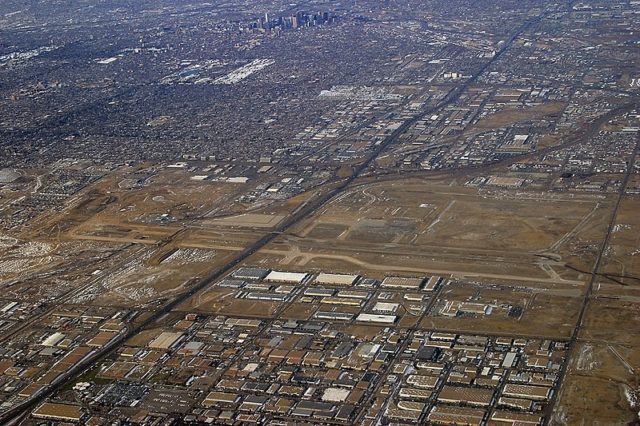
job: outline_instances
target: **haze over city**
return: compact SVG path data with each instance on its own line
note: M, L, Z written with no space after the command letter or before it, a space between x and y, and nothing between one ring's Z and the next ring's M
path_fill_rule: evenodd
M276 0L3 0L0 9L0 425L480 425L636 425L640 419L640 0L301 0L293 3Z

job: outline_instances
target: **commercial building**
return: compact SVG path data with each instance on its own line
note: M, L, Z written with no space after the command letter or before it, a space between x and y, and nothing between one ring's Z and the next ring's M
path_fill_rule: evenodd
M38 407L33 413L33 417L36 418L55 421L79 423L83 416L82 407L76 405L46 402Z
M354 284L361 277L358 275L336 274L328 273L321 273L315 278L314 283L319 284L323 284L339 286L350 286Z
M263 279L268 275L270 271L269 269L249 267L241 267L232 274L233 277L244 280L248 280L259 281Z
M428 421L435 424L450 425L456 425L479 426L482 422L485 413L484 409L471 408L465 407L449 406L438 404L433 407L427 418Z
M389 276L384 279L381 285L382 287L393 288L411 289L413 290L420 289L424 281L424 278L411 278L403 277Z
M547 400L550 395L551 389L547 387L518 384L509 383L504 387L503 395L511 397L528 399L531 400Z
M155 349L168 349L172 347L178 343L183 337L183 333L173 332L163 332L149 343L148 346Z
M64 340L65 336L65 335L59 332L56 332L46 338L42 343L42 346L52 347L55 346L63 340Z
M377 323L388 324L394 324L397 319L397 315L382 315L374 314L362 313L357 316L357 321Z
M466 404L476 406L481 406L485 407L490 405L493 393L493 390L489 389L468 387L464 386L454 386L446 385L441 391L438 396L438 401L447 403L460 404Z
M329 320L350 321L354 316L353 314L342 312L335 312L317 311L314 315L315 319Z
M307 278L308 274L306 273L285 272L279 271L272 271L265 277L265 281L272 282L279 282L300 284Z

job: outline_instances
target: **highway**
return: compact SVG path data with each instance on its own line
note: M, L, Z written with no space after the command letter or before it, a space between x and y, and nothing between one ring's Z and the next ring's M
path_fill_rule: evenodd
M278 236L312 215L336 197L340 195L355 181L365 173L369 167L387 148L396 143L403 134L417 122L425 117L438 112L457 101L466 90L476 82L479 77L504 55L504 54L524 32L536 26L551 10L544 10L541 14L528 20L515 30L498 52L468 79L453 89L436 105L421 112L403 123L372 151L366 159L354 168L352 175L342 180L333 188L310 200L270 232L242 251L227 264L213 271L187 290L156 311L144 321L128 330L108 345L98 350L75 366L38 394L0 416L0 424L9 424L21 418L38 404L70 382L81 375L93 365L111 354L125 341L160 320L168 313L194 295L215 282L269 243ZM66 116L54 124L60 125L70 117ZM90 108L94 105L90 104L85 107Z

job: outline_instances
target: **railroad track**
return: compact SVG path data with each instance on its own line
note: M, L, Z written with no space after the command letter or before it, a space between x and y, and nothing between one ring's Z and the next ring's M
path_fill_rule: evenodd
M547 9L537 16L526 21L514 31L498 52L469 78L459 86L453 88L438 104L419 113L407 120L395 130L380 144L375 148L365 160L355 167L353 173L348 177L337 183L335 187L310 200L273 230L262 237L242 251L225 265L213 271L187 290L163 306L138 325L129 329L118 338L77 364L68 372L38 394L0 415L0 424L12 424L18 419L23 418L30 410L70 382L80 376L96 363L104 359L118 349L122 343L157 322L179 305L229 272L280 235L312 215L343 192L366 171L373 162L389 147L397 142L401 136L417 122L427 116L435 113L456 102L467 89L475 83L480 76L504 55L504 54L523 33L536 25L553 10ZM68 115L58 119L58 125L69 119ZM95 104L88 104L84 109L90 109ZM116 97L124 94L119 92Z
M579 313L578 319L568 344L567 357L559 372L559 379L557 385L557 390L553 395L548 404L544 419L543 426L549 425L551 421L553 412L557 403L559 394L561 393L563 384L576 349L580 334L584 327L584 322L589 302L593 293L594 286L598 277L603 276L600 271L605 254L610 242L613 232L621 203L624 198L630 180L633 175L635 162L640 151L640 136L638 136L635 148L630 158L625 176L620 187L617 200L612 211L607 230L605 234L593 267L591 273L591 277L587 285Z

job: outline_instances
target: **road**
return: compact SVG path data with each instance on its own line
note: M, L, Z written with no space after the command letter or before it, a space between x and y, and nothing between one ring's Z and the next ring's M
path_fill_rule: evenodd
M596 281L601 274L600 271L604 257L610 242L616 222L620 206L624 198L630 180L633 175L634 166L640 149L640 137L639 135L635 148L627 166L627 170L622 183L620 187L617 200L610 217L609 224L596 258L582 303L577 322L568 344L567 359L562 365L559 375L559 380L557 386L557 390L552 397L547 407L543 426L549 425L552 419L552 415L556 407L568 370L570 364L575 355L580 333L584 327L584 323L587 309L591 298Z
M397 352L397 356L400 356L407 348L411 342L416 331L420 331L420 324L431 310L437 301L444 286L442 284L431 297L427 305L424 309L413 327L408 330L406 336ZM383 372L375 387L370 392L370 396L363 401L362 406L367 407L371 405L379 390L387 382L383 379L389 374L395 362L390 362ZM367 413L367 409L362 409L354 421L354 424L360 424ZM380 410L373 424L379 424L385 410ZM390 404L392 398L390 396L385 404Z
M465 176L471 174L484 174L498 170L503 170L512 164L536 158L578 145L597 133L603 124L615 117L627 112L631 111L639 106L640 102L637 98L632 101L610 110L598 118L586 124L575 132L565 142L523 154L510 156L494 162L468 166L452 169L430 170L410 170L399 172L394 172L380 173L363 177L358 183L367 184L373 181L378 182L397 180L399 176L406 178L428 178Z
M15 418L22 417L28 411L83 373L93 365L106 357L114 351L124 342L139 332L157 322L179 305L229 272L277 237L313 214L343 192L368 169L371 164L390 146L396 143L402 135L417 122L427 116L438 112L457 101L461 96L492 64L500 59L504 54L523 33L538 24L552 10L544 10L541 14L528 20L515 30L499 51L468 79L453 89L435 106L427 109L407 120L378 145L363 162L356 166L351 176L344 179L333 188L309 201L287 219L279 224L276 228L239 253L233 260L212 272L186 291L178 295L137 326L132 328L108 345L100 349L62 376L36 396L27 400L0 416L0 424L12 422ZM68 116L60 119L55 125L61 125ZM90 108L94 105L90 104L85 107Z
M103 273L99 273L79 288L72 287L67 291L58 296L57 303L48 306L40 313L28 320L23 322L15 328L11 329L0 337L0 344L8 340L13 336L20 333L24 330L30 327L49 315L54 311L58 309L60 305L73 302L74 298L93 285L104 279ZM89 269L95 266L95 259L91 259L82 261L78 264L74 265L74 270L79 270L83 268ZM43 274L37 273L23 279L28 280L38 279L43 280L59 272L57 269L52 272L48 272ZM115 251L99 261L103 263L111 261L117 255ZM118 260L115 267L123 266L130 260L130 255L128 257ZM131 256L135 256L139 249L134 249ZM132 245L128 245L122 249L127 251Z

